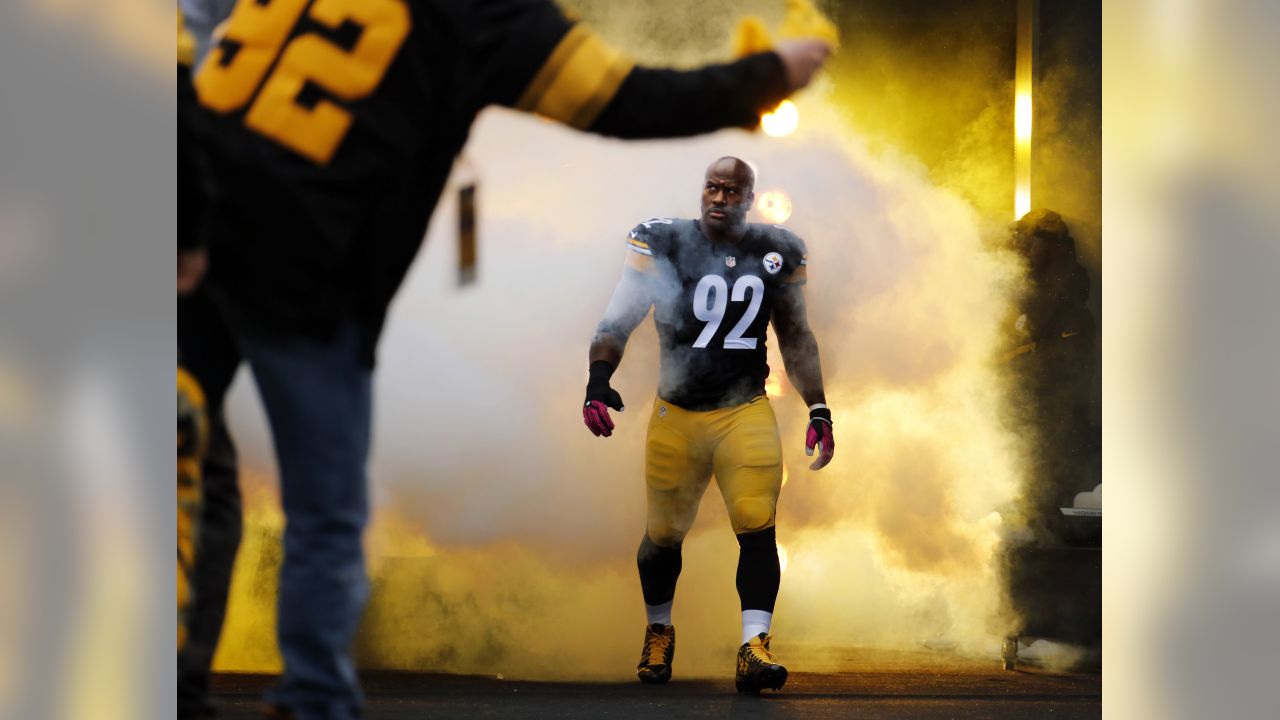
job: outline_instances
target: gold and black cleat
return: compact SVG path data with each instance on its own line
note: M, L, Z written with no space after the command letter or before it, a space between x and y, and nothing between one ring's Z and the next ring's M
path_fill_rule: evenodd
M667 682L671 677L674 652L675 635L673 626L655 623L646 627L644 645L641 659L637 667L637 676L641 682L649 684L659 684Z
M785 683L788 673L786 668L776 662L769 649L771 636L763 632L740 647L737 658L736 686L739 693L757 694L764 689L780 690Z

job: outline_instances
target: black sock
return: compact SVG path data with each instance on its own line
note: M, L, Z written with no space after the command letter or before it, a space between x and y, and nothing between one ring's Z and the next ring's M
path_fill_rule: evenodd
M772 614L779 588L781 573L777 550L775 528L771 527L765 530L737 535L740 548L740 557L737 570L736 583L742 610L762 610Z
M645 604L650 605L659 605L672 601L678 577L682 567L681 549L679 545L668 548L656 545L646 533L638 549L637 562Z

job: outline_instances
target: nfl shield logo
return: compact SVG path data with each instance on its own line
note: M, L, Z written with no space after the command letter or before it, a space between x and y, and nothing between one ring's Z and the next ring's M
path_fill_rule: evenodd
M732 256L725 257L725 263L728 268L732 268L736 266L736 257Z

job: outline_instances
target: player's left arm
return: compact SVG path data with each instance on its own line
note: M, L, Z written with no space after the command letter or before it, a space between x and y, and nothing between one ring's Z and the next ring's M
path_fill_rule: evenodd
M834 452L834 441L831 414L826 402L819 350L816 338L808 324L803 286L800 282L781 285L774 308L772 320L788 377L792 385L800 394L809 408L810 420L806 434L806 454L812 456L816 447L819 455L810 467L815 470L826 466L832 459Z

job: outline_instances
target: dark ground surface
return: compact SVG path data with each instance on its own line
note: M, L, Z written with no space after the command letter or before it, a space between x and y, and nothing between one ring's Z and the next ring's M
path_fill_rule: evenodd
M940 657L927 653L858 652L856 656L836 653L822 665L824 672L793 672L783 691L754 697L735 694L732 678L675 680L664 686L645 686L637 683L504 681L488 677L374 671L362 676L368 701L366 720L404 720L426 718L563 718L572 720L594 718L775 718L942 719L1101 718L1101 676L1094 673L1056 674L1035 670L1002 672L997 659L989 662ZM214 692L227 720L260 718L262 693L273 679L263 675L221 675L214 678Z

